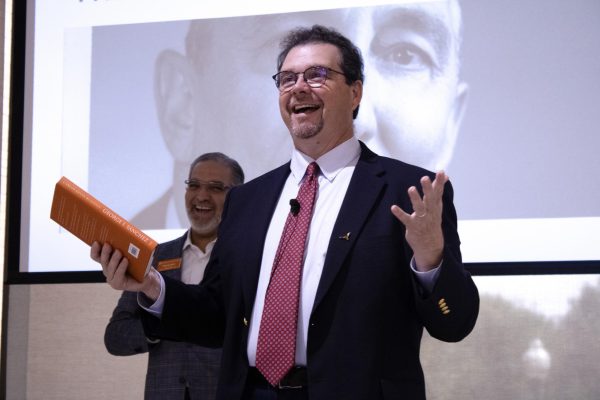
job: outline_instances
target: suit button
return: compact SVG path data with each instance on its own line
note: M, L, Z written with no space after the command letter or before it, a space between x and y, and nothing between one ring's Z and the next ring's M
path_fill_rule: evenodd
M445 315L449 314L450 312L450 310L444 298L442 298L438 301L438 305L439 307L441 312Z

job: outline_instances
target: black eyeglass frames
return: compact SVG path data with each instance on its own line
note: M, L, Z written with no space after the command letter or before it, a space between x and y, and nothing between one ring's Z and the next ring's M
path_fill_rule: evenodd
M320 87L325 83L331 72L337 73L345 76L345 73L323 66L313 66L308 68L303 72L281 71L271 77L275 80L276 87L282 92L290 90L297 82L299 75L302 75L304 80L310 87L315 88Z
M216 194L223 193L232 187L226 185L222 182L216 181L205 182L193 179L188 179L184 181L187 191L195 191L205 188L210 192Z

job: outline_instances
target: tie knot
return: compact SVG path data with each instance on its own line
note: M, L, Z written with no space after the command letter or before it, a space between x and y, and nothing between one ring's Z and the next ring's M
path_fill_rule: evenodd
M310 177L309 178L313 177L317 175L319 171L319 167L317 163L315 162L311 162L307 167L306 172L306 176Z

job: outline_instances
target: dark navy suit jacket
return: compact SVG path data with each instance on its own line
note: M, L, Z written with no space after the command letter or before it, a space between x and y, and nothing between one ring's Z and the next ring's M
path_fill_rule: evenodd
M434 337L446 341L459 341L471 332L477 318L479 306L478 292L461 259L452 186L447 182L444 193L443 228L445 245L441 270L432 293L426 293L415 279L409 265L413 253L405 240L405 227L390 213L390 206L397 204L405 210L413 210L406 191L411 186L420 187L420 178L425 175L434 176L431 172L388 158L377 156L361 143L361 154L333 230L309 323L307 350L308 387L311 400L330 400L425 399L425 388L419 353L423 327ZM146 330L154 335L173 336L207 345L223 345L223 355L217 399L240 399L248 372L247 341L266 232L283 186L290 171L288 163L244 185L232 189L227 197L217 242L202 285L181 290L178 282L167 279L165 304L162 320L147 317ZM350 231L349 240L339 238Z

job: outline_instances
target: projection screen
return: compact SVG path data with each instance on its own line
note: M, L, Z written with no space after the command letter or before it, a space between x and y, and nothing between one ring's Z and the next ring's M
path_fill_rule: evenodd
M202 152L221 151L239 160L249 180L288 160L292 143L279 116L276 89L270 76L275 74L279 40L290 28L317 23L337 28L361 48L365 62L364 95L355 127L357 136L375 152L434 170L445 169L453 182L464 262L488 262L600 260L600 197L599 162L600 90L600 6L595 0L494 2L461 1L451 7L445 2L362 1L242 2L221 1L216 4L170 0L77 1L29 2L25 87L20 272L96 271L100 268L89 259L89 248L48 218L54 185L64 175L160 241L174 238L187 227L183 205L184 181L190 161Z

